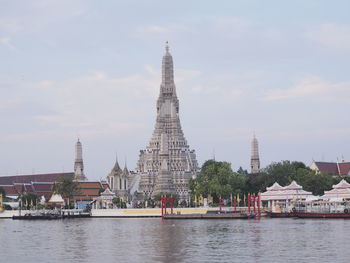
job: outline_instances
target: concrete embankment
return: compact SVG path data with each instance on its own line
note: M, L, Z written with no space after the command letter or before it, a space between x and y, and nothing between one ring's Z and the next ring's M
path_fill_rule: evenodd
M147 208L143 209L94 209L90 212L92 217L103 218L131 218L154 217L161 217L161 208ZM172 213L190 214L197 213L201 214L205 214L208 210L216 210L219 208L174 208ZM167 209L167 212L170 213L170 209Z

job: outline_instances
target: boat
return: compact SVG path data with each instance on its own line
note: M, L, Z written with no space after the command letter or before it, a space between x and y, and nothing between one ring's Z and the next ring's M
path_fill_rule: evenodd
M295 212L295 216L299 218L334 218L350 219L350 209L346 208L342 211L338 210L329 211L325 212L326 211L315 212L303 211L299 211Z
M286 218L295 217L295 212L276 212L266 211L267 216L271 217L272 218Z
M165 214L163 215L163 219L248 219L255 218L257 214L253 213L246 213L227 211L222 211L218 210L216 211L208 211L207 213L203 214L196 213L194 214L179 214L181 213L173 214Z

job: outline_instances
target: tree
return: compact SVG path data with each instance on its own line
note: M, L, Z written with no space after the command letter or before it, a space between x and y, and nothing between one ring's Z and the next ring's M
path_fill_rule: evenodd
M232 171L231 164L227 162L218 162L214 160L207 160L203 165L200 172L196 178L190 181L190 188L193 194L197 196L201 195L206 198L209 195L213 196L214 202L218 202L218 198L229 198L231 194L236 192L241 192L241 189L244 185L244 177Z
M22 204L28 208L31 206L36 206L40 201L40 196L35 193L29 192L25 192L21 197Z
M0 188L0 196L1 194L4 202L6 198L6 193L4 189L1 187Z
M60 194L63 198L67 200L67 205L69 208L70 204L70 199L74 197L72 196L79 195L80 193L80 191L79 184L72 179L74 178L66 177L61 177L55 186L54 188L54 192Z

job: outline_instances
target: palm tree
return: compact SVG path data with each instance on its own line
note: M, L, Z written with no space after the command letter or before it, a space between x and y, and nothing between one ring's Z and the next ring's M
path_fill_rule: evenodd
M60 194L63 198L67 200L67 204L68 208L70 204L70 199L74 197L72 196L79 195L80 193L80 188L78 183L73 180L73 178L61 177L55 186L54 188L54 192Z

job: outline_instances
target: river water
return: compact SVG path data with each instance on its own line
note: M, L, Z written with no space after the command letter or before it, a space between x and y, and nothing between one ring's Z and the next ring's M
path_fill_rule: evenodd
M325 220L301 219L224 220L172 220L150 219L92 219L79 219L48 221L20 221L8 219L0 220L0 262L140 262L350 262L350 220L336 219Z

